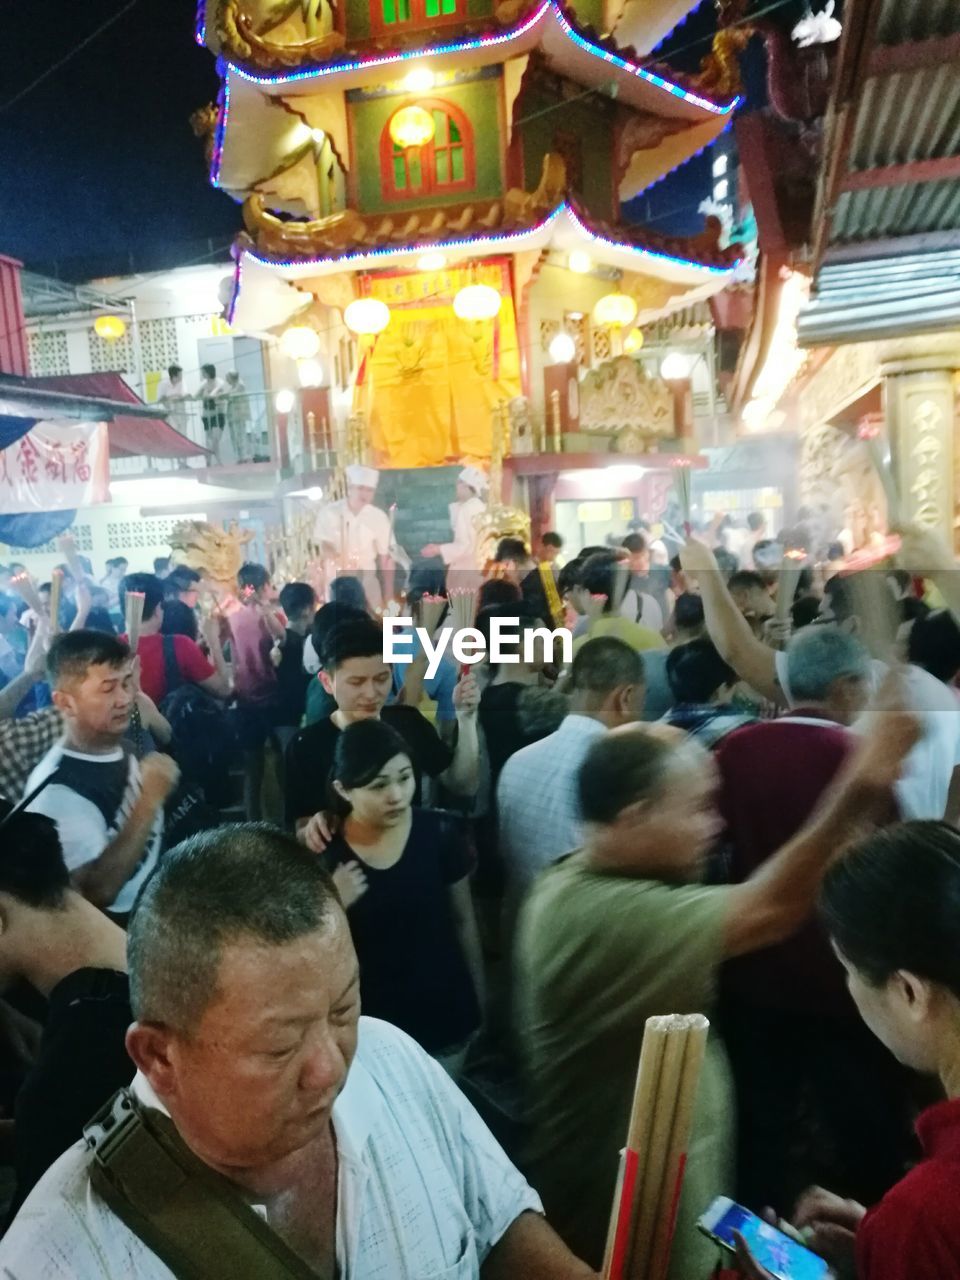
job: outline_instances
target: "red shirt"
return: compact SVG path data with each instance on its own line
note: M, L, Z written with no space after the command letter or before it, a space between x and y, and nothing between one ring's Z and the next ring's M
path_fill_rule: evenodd
M730 857L729 881L740 884L801 830L850 751L853 739L846 729L822 718L818 712L799 709L785 717L745 727L724 738L715 754L721 776L720 809L725 822ZM723 992L737 1002L788 1011L857 1017L846 988L844 974L817 919L813 916L789 941L725 964L722 976Z
M857 1234L857 1280L949 1280L960 1275L960 1100L951 1100L927 1109L919 1118L917 1129L925 1158L867 1214Z
M168 692L163 647L164 636L159 634L140 636L138 645L141 672L140 681L142 690L158 705ZM185 682L199 683L216 674L216 669L206 658L195 641L184 635L173 635L174 651L181 678Z
M250 704L262 704L279 700L279 689L277 670L269 657L274 643L266 623L257 608L252 605L240 605L228 615L235 691L239 702Z

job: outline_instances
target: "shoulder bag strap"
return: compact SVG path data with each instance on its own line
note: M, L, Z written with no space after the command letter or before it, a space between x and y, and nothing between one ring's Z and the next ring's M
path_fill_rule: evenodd
M92 1187L114 1212L180 1280L318 1280L316 1275L242 1198L228 1181L200 1161L181 1140L170 1120L156 1111L141 1108L132 1092L122 1089L85 1128L85 1137L93 1153L90 1172Z
M164 634L162 640L165 672L166 694L168 695L176 690L183 682L176 653L174 636Z

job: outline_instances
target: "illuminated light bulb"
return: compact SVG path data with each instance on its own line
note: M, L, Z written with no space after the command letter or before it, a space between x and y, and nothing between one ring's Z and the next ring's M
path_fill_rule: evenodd
M440 252L429 252L423 254L418 258L416 264L419 271L426 272L433 272L441 270L446 266L446 258L444 254Z
M493 319L499 312L502 304L502 295L489 285L477 284L464 287L455 295L453 303L454 312L461 320L478 321Z
M574 361L576 354L576 344L574 338L566 332L560 332L553 337L549 345L549 354L552 361L556 364L568 364Z
M307 488L304 495L309 501L320 501L323 497L323 489L318 486L312 486Z
M394 114L390 121L389 129L390 137L394 144L403 149L419 147L428 143L433 139L435 132L435 124L433 115L422 107L416 105L412 105L401 109Z
M116 340L121 338L125 335L127 327L126 322L119 316L106 315L97 317L94 323L94 329L96 334L104 340Z
M433 89L436 82L436 76L429 68L423 67L413 69L408 73L403 82L404 87L408 92L418 94L428 92Z
M313 140L318 146L323 144L326 138L326 134L325 131L319 128L312 128L310 132Z
M593 312L593 319L598 325L614 328L625 328L633 323L637 315L638 309L636 301L631 297L620 292L616 292L602 296L595 305Z
M320 338L315 329L307 325L296 325L286 329L280 337L280 343L281 349L286 356L294 360L310 360L316 356L320 348Z
M311 358L297 360L297 367L298 376L301 387L318 387L323 384L324 374L323 367L319 360Z
M578 249L571 252L568 257L568 267L570 271L579 274L587 274L593 269L593 262L589 255L583 250Z
M355 334L365 336L378 334L386 328L390 320L390 311L388 306L380 300L370 297L364 297L351 302L344 311L344 323Z
M644 344L644 336L642 330L638 328L632 328L624 340L623 349L626 354L631 354L640 350Z
M691 371L692 363L689 357L679 352L669 352L661 363L660 376L665 380L682 380L687 378Z
M275 401L275 407L278 414L289 414L293 409L296 402L296 398L294 392L288 389L283 389L276 394Z

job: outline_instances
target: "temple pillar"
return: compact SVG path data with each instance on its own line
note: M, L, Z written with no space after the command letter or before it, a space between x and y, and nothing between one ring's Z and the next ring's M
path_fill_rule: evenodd
M955 412L954 369L943 367L943 355L886 362L882 365L884 410L901 507L901 520L939 530L951 546L954 538L954 492Z

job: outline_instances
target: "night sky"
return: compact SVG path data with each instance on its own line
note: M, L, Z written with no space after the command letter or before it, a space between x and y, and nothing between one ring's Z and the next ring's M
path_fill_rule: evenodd
M201 145L188 126L191 111L215 98L218 86L213 57L193 43L193 0L137 0L132 9L13 108L3 112L3 104L123 7L124 0L46 0L3 0L4 58L0 97L0 252L20 258L30 267L72 279L216 259L240 226L240 210L229 198L208 186ZM648 221L659 231L688 234L703 226L695 207L709 190L709 160L702 156L634 202L629 211L631 220ZM707 2L675 31L661 53L675 52L675 65L693 69L708 50L714 8Z

